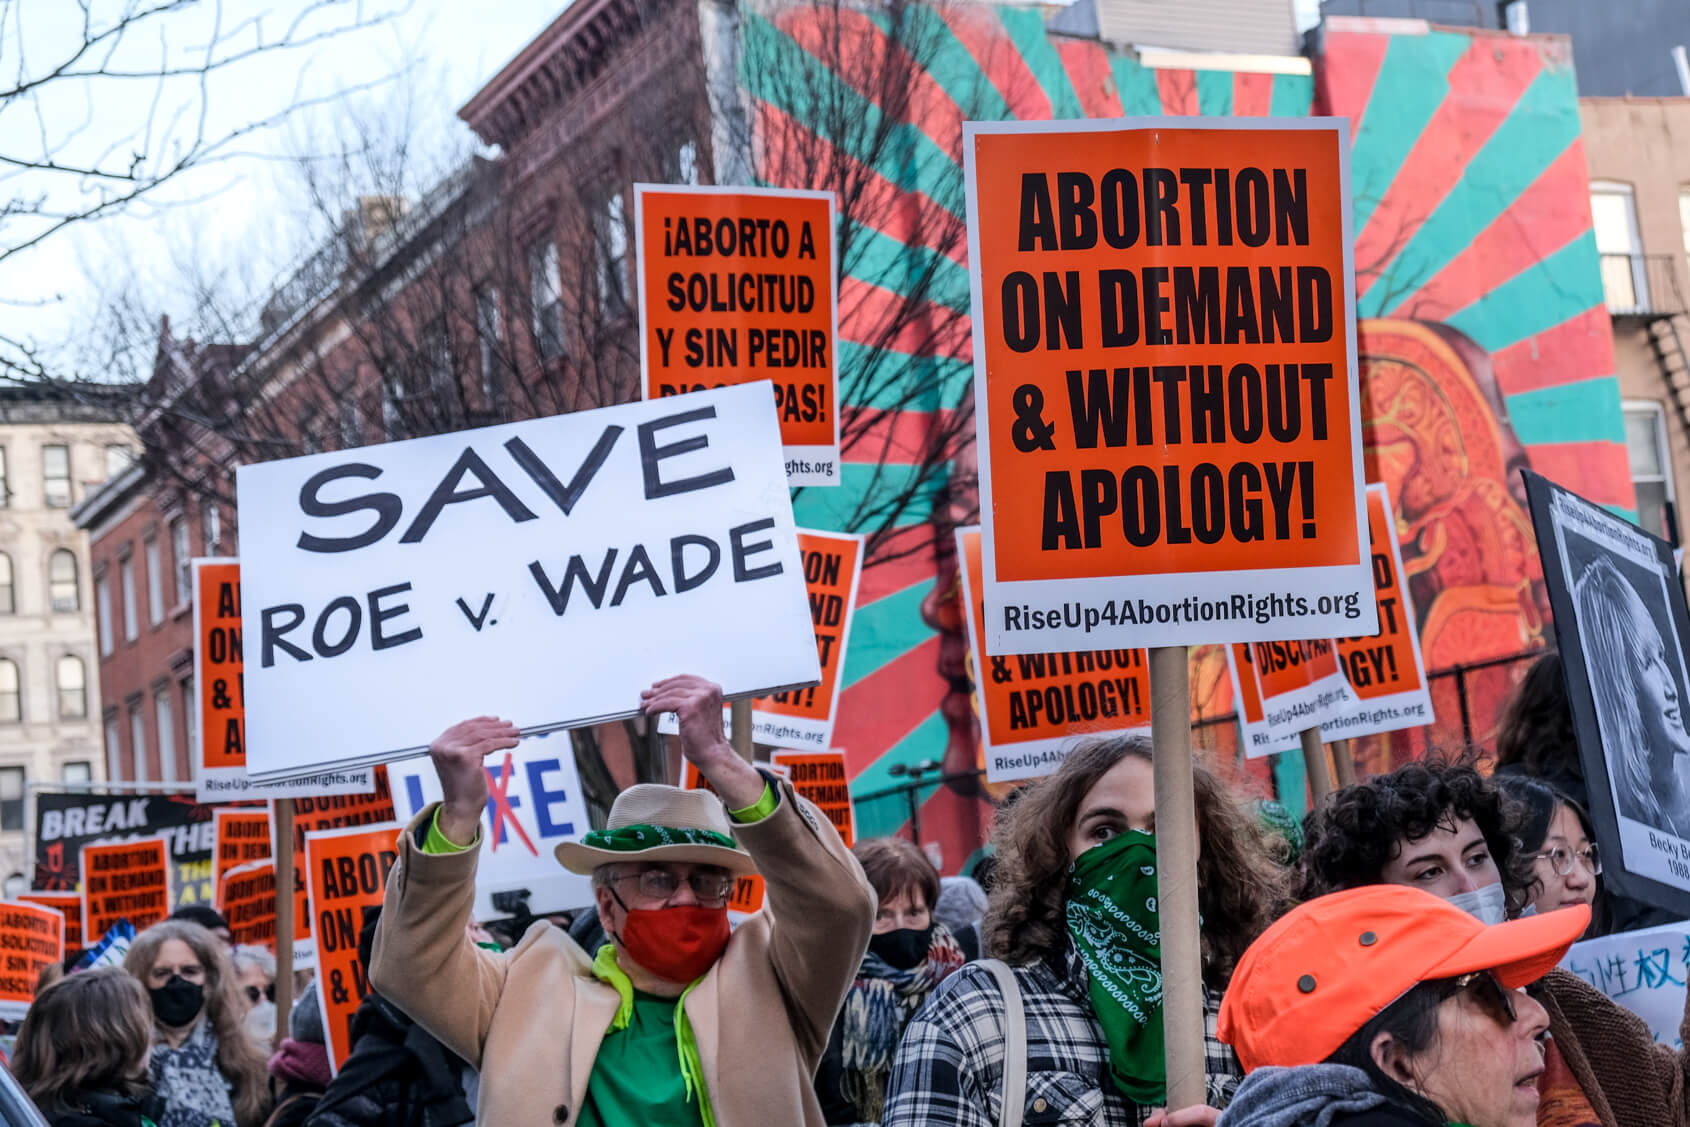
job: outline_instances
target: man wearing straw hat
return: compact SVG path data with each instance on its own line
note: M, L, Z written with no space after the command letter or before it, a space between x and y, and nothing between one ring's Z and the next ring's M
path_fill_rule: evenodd
M549 924L536 923L511 952L478 949L463 933L472 911L481 819L490 793L482 759L519 743L516 726L487 716L462 722L442 734L430 747L444 800L422 811L402 836L375 942L371 976L374 987L480 1072L478 1122L503 1127L632 1127L636 1124L729 1127L824 1123L811 1081L838 1009L867 947L876 909L873 889L825 816L795 794L790 784L743 761L723 737L721 689L698 676L660 680L641 696L645 714L677 713L682 751L717 793L644 783L616 798L605 829L556 847L561 865L593 878L600 919L610 943L590 954ZM765 879L765 907L729 934L726 905L736 877L755 873Z

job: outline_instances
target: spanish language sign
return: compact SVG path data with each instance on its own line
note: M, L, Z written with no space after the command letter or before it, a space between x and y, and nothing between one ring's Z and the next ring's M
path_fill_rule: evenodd
M0 903L0 996L0 1020L22 1020L33 999L38 976L45 967L62 962L65 957L65 918L62 912L36 904L9 901Z
M294 834L295 879L294 884L294 962L296 967L307 968L315 965L316 953L311 931L311 913L305 867L307 835L337 829L351 829L396 821L396 810L386 767L377 766L373 771L376 790L370 794L295 799Z
M480 921L511 914L494 907L495 894L527 889L529 910L536 915L573 909L594 902L590 879L562 869L554 853L560 843L577 839L590 828L572 749L566 732L523 739L516 749L485 760L490 792L481 834L481 848L476 877L474 916ZM436 773L428 760L409 760L387 766L399 822L407 823L443 796Z
M277 915L275 869L273 860L262 860L235 866L222 874L219 884L218 909L228 921L234 942L275 948Z
M214 880L220 889L225 874L234 867L270 858L272 854L272 828L270 810L261 807L214 810L215 839L214 860Z
M256 784L246 774L244 690L239 561L226 558L206 558L193 560L194 620L195 624L194 681L198 695L199 718L193 729L196 797L202 802L250 797L367 793L374 787L369 768L324 772L278 783Z
M359 958L358 942L367 911L381 904L388 873L397 858L397 823L376 826L324 831L306 835L306 851L312 935L317 950L318 996L323 1013L325 1040L333 1070L336 1074L351 1052L352 1016L371 989L366 970Z
M278 778L407 758L465 715L497 714L534 733L636 715L641 689L682 669L710 676L734 699L810 685L820 674L769 383L760 382L437 436L239 467L237 485L242 521L242 616L245 639L256 642L246 701L248 769L257 778ZM593 655L558 677L559 655Z
M1386 484L1375 483L1367 486L1370 551L1379 633L1368 637L1345 637L1337 640L1337 659L1354 697L1353 702L1321 722L1325 741L1359 737L1431 724L1434 714L1412 599L1407 588L1393 509Z
M1658 1043L1682 1050L1681 1028L1686 1005L1686 982L1690 975L1690 930L1680 923L1616 934L1574 943L1560 965L1644 1020Z
M170 909L190 904L210 904L214 899L213 862L214 834L213 807L197 802L190 793L124 797L94 794L41 792L36 795L35 872L32 884L38 890L72 891L78 889L82 877L81 859L83 848L89 843L164 838L169 844L172 867L170 885L174 898ZM92 932L88 938L97 938L102 932Z
M987 654L1327 637L1375 631L1367 558L1352 280L1348 122L1339 118L1265 120L1178 118L1117 121L965 123L964 138L983 528Z
M83 885L83 935L102 935L120 920L127 920L138 932L169 915L171 911L169 872L171 865L167 843L162 839L86 845L82 851Z
M797 794L815 805L830 820L848 848L856 842L856 823L844 751L813 752L777 750L772 753L771 760L774 765L784 768Z
M788 480L793 485L838 485L840 473L834 194L820 191L635 184L642 385L647 399L765 379L773 382Z
M1690 774L1679 766L1690 753L1690 677L1685 656L1690 644L1690 614L1673 563L1671 545L1529 470L1523 474L1550 601L1606 883L1616 892L1690 917Z
M81 896L79 892L66 891L62 892L31 892L19 894L18 900L58 911L63 918L64 928L63 939L67 955L83 948L83 937L81 927Z
M976 526L957 529L956 536L974 673L976 710L979 715L988 782L1000 782L1039 777L1051 773L1082 737L1119 732L1150 732L1150 711L1147 654L1139 649L987 656L981 645L985 636L981 529Z

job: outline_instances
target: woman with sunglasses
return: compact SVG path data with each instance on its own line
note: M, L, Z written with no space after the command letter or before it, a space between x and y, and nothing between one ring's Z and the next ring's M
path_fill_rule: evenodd
M1430 893L1395 885L1372 885L1313 899L1285 915L1249 947L1235 971L1219 1014L1219 1035L1235 1049L1247 1074L1218 1127L1533 1127L1538 1122L1548 1016L1542 1006L1519 989L1553 968L1586 925L1589 909L1580 908L1489 926Z
M1511 797L1522 804L1529 814L1520 832L1521 845L1533 864L1529 910L1539 913L1580 905L1592 907L1592 921L1584 939L1609 934L1607 908L1600 884L1601 863L1590 820L1581 807L1539 780L1516 776L1498 777L1494 781Z
M231 961L235 971L236 983L249 1007L243 1020L243 1026L249 1034L262 1045L268 1047L274 1038L277 1022L277 1015L274 1003L275 956L265 948L253 945L238 945L231 951Z

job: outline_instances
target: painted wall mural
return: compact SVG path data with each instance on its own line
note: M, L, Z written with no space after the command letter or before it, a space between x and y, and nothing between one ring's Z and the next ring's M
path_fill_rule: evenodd
M1621 511L1632 508L1611 336L1597 269L1571 59L1564 42L1462 31L1388 35L1329 27L1313 75L1147 69L1128 53L1048 32L1039 10L981 5L918 8L919 55L898 120L878 122L886 97L848 61L889 36L886 15L804 4L746 15L741 82L764 137L788 136L795 117L814 121L817 99L841 99L857 123L827 141L830 160L864 160L877 205L851 215L863 252L845 258L841 364L866 363L868 353L931 374L931 391L920 403L859 401L850 406L900 441L864 441L846 454L844 487L800 494L799 523L826 528L847 525L885 475L917 471L926 434L947 429L971 398L960 130L963 119L1343 114L1351 119L1368 472L1392 484L1429 665L1438 668L1508 657L1543 645L1548 615L1516 472L1524 464ZM965 451L929 489L906 497L897 535L927 546L866 571L845 677L838 741L847 751L863 836L897 831L910 814L903 795L871 798L924 760L959 771L978 763L948 527L971 508L972 455ZM953 872L981 842L987 818L977 790L966 784L922 790L923 840L936 840ZM870 313L896 298L905 279L919 285L941 331L876 339ZM1376 740L1360 750L1373 767L1459 734L1461 709L1439 683L1439 725L1412 740ZM1218 649L1193 654L1194 719L1230 714L1231 690ZM1467 713L1482 736L1524 663L1469 677ZM1265 765L1237 766L1231 725L1204 726L1196 739L1214 765L1267 783ZM773 183L786 176L780 153L763 146L760 172ZM890 131L901 141L869 150L861 138ZM772 75L801 66L803 89ZM1279 783L1300 787L1300 770L1288 770Z

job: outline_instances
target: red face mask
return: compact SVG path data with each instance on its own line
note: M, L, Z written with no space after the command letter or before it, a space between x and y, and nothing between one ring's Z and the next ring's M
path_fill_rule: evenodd
M726 907L710 908L692 905L649 910L628 909L623 905L626 915L619 941L630 957L646 970L670 982L689 983L703 975L718 959L730 936Z

